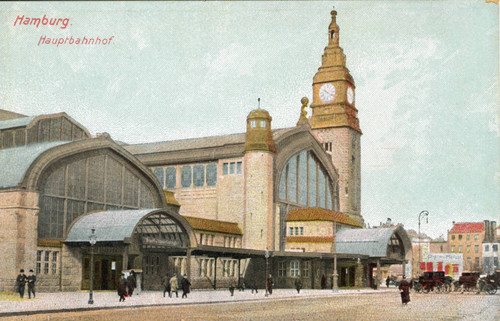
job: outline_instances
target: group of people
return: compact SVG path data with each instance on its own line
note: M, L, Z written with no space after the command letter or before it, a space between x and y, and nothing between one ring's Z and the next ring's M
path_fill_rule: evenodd
M35 289L36 277L33 271L34 270L29 270L29 275L25 275L24 269L21 269L19 274L16 279L16 289L20 296L20 298L23 298L25 293L26 283L28 286L28 291L29 299L31 299L31 295L33 294L33 298L35 298Z
M125 297L131 297L137 285L136 276L135 272L132 270L128 276L127 278L124 273L122 273L117 289L117 290L119 297L119 302L121 302L125 301Z
M163 282L164 289L163 293L163 297L165 297L165 293L168 293L168 297L171 298L173 293L177 294L176 295L176 298L178 298L178 294L179 284L178 279L176 275L174 275L171 277L167 274L163 279L162 284ZM182 291L182 298L187 298L187 294L190 293L191 289L191 283L188 279L186 274L184 274L180 282L180 288Z

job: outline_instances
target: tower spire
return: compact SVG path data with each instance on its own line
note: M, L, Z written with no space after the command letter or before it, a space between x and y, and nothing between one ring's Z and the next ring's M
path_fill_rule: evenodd
M313 79L313 99L310 107L312 111L312 115L309 121L312 128L349 127L361 133L354 98L355 83L349 71L346 66L346 57L339 43L339 27L336 20L337 14L337 10L331 10L331 21L328 27L328 43L324 50L322 57L322 63Z

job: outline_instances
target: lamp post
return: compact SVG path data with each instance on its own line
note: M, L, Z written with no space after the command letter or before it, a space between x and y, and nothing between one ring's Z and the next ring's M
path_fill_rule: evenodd
M89 299L88 304L92 304L94 303L93 296L93 292L94 272L94 254L93 247L96 243L95 228L92 228L91 231L92 233L89 238L89 242L91 246L91 263L90 267L91 271L90 286L89 295Z
M266 268L265 287L266 291L265 294L266 298L269 294L268 281L269 268L268 265L269 253L268 249L266 248L265 252Z
M429 212L426 210L422 210L424 211L420 212L418 220L418 228L419 246L419 260L418 264L419 264L418 268L420 271L421 255L421 240L420 227L421 223L420 222L422 217L426 217L426 223L428 223L428 218Z

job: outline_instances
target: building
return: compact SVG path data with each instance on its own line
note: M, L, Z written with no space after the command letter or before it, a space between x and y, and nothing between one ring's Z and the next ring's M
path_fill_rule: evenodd
M500 243L495 234L497 229L495 221L491 221L485 220L484 223L485 228L485 232L482 247L483 247L482 268L482 273L487 274L493 274L496 270L500 269L499 260L499 243Z
M0 290L11 288L19 268L36 268L41 290L72 290L89 289L93 271L94 289L114 289L120 273L133 269L140 275L140 285L147 289L159 289L164 275L188 275L196 288L217 288L238 280L264 287L266 275L272 274L277 287L292 287L295 279L301 277L305 288L379 285L380 271L373 280L373 269L396 263L404 264L411 249L409 238L402 226L365 230L360 208L360 129L354 95L355 85L345 63L345 56L339 45L339 28L336 22L337 11L333 11L321 65L313 80L312 118L306 118L307 98L302 98L296 126L273 130L270 112L259 108L251 111L246 120L246 133L134 145L118 144L105 133L93 138L86 129L64 113L28 117L5 111L0 122L0 164L9 169L0 175L0 214L4 222L0 234L7 256L0 264L0 269L5 272L0 281Z
M483 243L485 236L485 222L461 222L457 223L453 222L453 227L448 233L448 245L451 253L463 253L463 267L464 271L475 272L482 272Z

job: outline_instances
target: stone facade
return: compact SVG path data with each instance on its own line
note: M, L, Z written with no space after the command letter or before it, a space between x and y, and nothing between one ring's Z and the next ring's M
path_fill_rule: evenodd
M245 179L245 218L243 228L244 232L243 241L243 247L253 249L263 250L267 248L273 251L273 238L274 234L273 209L273 160L274 154L267 152L259 152L254 151L245 153L245 167L244 171Z
M0 239L3 254L6 259L0 261L0 269L2 273L0 280L0 289L13 289L16 277L20 269L24 269L26 273L31 269L35 269L35 259L33 253L35 253L37 248L37 234L32 232L37 230L38 198L38 193L13 189L15 190L10 190L0 191L0 216L2 223L2 227L0 230Z
M348 127L342 127L338 128L326 128L312 130L313 135L324 145L330 143L332 148L328 147L327 153L331 155L332 161L339 174L339 199L340 211L349 215L362 224L363 220L360 213L361 209L361 178L360 180L361 166L360 133Z

